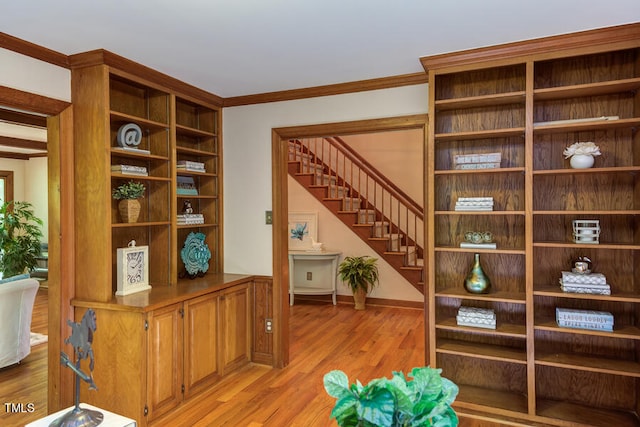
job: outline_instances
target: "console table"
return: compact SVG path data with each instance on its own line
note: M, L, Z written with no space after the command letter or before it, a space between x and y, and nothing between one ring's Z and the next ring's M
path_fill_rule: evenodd
M290 305L294 305L294 295L332 295L333 304L336 305L336 293L337 281L338 259L342 252L325 250L327 251L289 251L289 287Z

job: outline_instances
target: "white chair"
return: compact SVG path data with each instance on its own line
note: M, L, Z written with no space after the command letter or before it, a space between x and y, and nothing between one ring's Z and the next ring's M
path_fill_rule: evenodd
M28 278L0 284L0 369L19 362L30 354L30 334L32 315L35 299L39 286L38 281L32 278Z

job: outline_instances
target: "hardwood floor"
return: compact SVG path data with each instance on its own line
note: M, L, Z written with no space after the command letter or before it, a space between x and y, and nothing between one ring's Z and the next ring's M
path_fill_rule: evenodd
M270 426L274 427L293 426L308 427L337 425L328 418L335 401L325 393L323 386L323 375L333 369L341 369L354 381L368 382L372 378L391 375L394 370L410 371L414 366L424 365L423 310L367 306L367 311L355 311L351 305L340 304L336 306L327 303L297 302L291 309L290 323L291 343L290 365L283 369L273 369L258 365L250 366L225 378L218 387L200 401L186 407L177 418L158 420L160 425L183 426Z
M357 311L349 304L332 305L327 303L300 300L292 307L290 320L291 350L290 365L283 369L274 369L262 365L252 364L226 377L214 388L182 406L178 414L155 420L152 426L217 427L312 427L337 426L329 416L335 401L324 392L322 379L325 373L335 369L342 369L352 382L357 379L364 383L376 377L390 376L393 371L409 372L412 368L424 365L424 322L422 309L374 306L368 305L366 311ZM21 364L0 371L0 426L20 426L46 415L47 388L46 381L47 345L43 344L33 348L31 353ZM37 297L32 328L34 332L46 333L47 292L40 290ZM4 403L33 403L35 411L31 413L11 413L4 407ZM499 425L492 422L461 420L461 426L487 427Z

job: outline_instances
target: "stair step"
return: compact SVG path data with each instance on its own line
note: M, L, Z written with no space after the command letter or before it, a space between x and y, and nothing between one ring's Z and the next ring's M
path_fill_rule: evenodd
M316 173L315 178L316 185L331 185L331 184L335 185L337 182L337 177L332 175L326 174Z
M349 194L349 189L344 187L329 184L329 197L332 198L343 198L348 196Z
M361 201L359 198L344 198L343 201L343 210L348 211L358 211L360 207Z
M387 235L388 235L389 229L389 222L385 221L376 221L370 224L373 225L373 230L372 235L375 237L383 237Z
M372 223L374 222L376 218L375 219L376 214L374 210L370 209L360 209L358 212L358 223L363 224Z

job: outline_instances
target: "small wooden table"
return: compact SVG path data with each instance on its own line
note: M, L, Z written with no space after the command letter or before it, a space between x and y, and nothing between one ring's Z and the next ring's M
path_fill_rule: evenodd
M294 305L294 295L324 295L331 294L333 303L336 306L337 273L339 256L342 252L329 250L321 251L301 251L289 251L289 287L290 305Z

